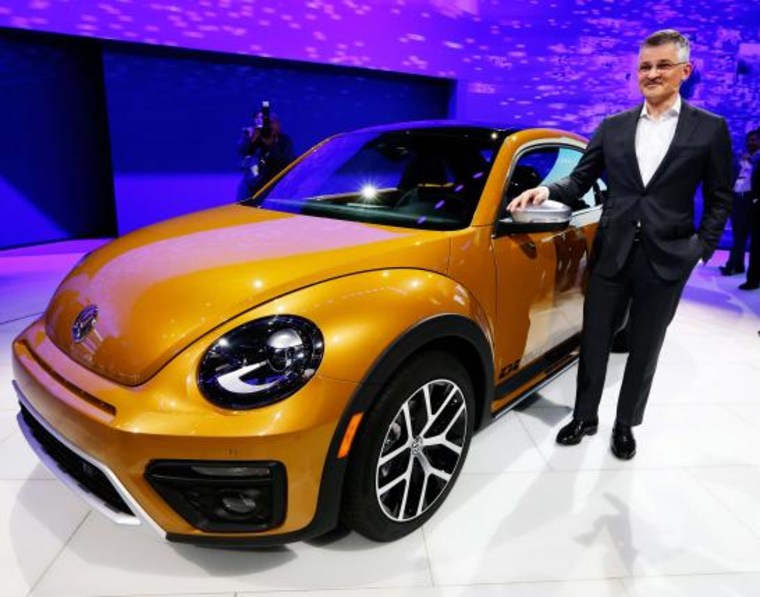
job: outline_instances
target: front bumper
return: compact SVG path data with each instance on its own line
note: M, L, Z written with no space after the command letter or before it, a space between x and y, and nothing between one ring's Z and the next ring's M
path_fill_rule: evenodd
M92 508L118 524L129 525L140 525L139 515L161 534L165 534L142 510L116 476L107 466L82 451L56 432L37 412L14 380L13 384L21 409L17 417L17 422L27 442L45 466L67 487L81 498Z
M296 395L269 407L243 412L222 411L192 393L196 390L192 373L187 372L188 359L178 358L143 386L129 388L107 381L72 361L45 336L43 326L37 322L13 344L14 383L23 409L18 422L28 442L56 477L82 497L92 507L120 524L147 524L162 536L178 541L259 544L271 544L304 538L304 533L328 530L321 517L320 503L339 501L340 487L323 487L342 475L325 474L334 463L334 437L347 404L356 389L356 384L316 377ZM282 463L287 475L287 510L279 527L259 532L209 533L195 527L164 500L144 476L152 462L173 460L216 461L272 461ZM50 444L61 447L67 456L51 455Z

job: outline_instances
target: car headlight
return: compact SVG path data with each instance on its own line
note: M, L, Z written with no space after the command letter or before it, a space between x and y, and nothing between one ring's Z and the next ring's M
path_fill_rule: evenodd
M321 361L324 347L322 334L313 323L303 318L294 316L274 316L249 322L229 332L217 340L205 354L199 368L199 387L206 398L221 407L233 409L248 409L267 405L290 396L302 387L315 373Z

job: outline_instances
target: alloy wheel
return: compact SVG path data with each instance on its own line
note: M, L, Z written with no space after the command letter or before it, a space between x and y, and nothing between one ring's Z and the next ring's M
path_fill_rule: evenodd
M467 436L468 422L467 403L460 387L449 379L437 379L426 383L411 394L399 409L386 433L377 463L375 487L377 499L384 514L394 522L407 522L424 514L441 496L452 479L462 456Z

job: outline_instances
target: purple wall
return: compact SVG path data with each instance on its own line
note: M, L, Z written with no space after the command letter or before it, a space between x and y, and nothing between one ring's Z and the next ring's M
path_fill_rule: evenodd
M454 78L459 81L458 116L516 123L526 122L565 127L584 133L592 132L602 116L637 102L638 94L630 75L638 43L648 32L667 26L679 28L693 40L699 80L693 96L697 104L728 116L737 141L749 125L760 124L758 101L760 93L760 4L757 0L676 0L643 2L636 0L555 0L515 2L500 0L312 0L300 3L284 0L76 0L15 0L0 7L0 25L164 45L370 68Z
M449 81L433 78L272 60L121 45L105 48L103 58L112 155L118 229L120 234L174 216L233 202L242 176L237 148L241 127L252 125L252 115L266 98L281 118L283 129L292 139L297 155L334 133L383 123L447 117L452 89Z
M77 238L114 236L168 218L234 201L242 174L237 147L242 126L249 126L263 99L271 101L298 154L334 133L389 122L447 118L454 87L448 79L138 44L128 44L80 37L0 28L0 114L4 115L0 129L0 204L5 221L0 228L0 248Z

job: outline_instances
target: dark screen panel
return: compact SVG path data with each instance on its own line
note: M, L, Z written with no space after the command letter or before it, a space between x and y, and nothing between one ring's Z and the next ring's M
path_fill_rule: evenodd
M0 229L0 248L71 238L108 236L115 234L115 223L110 158L100 56L93 44L67 40L31 39L0 31L0 113L2 117L0 149L0 200L4 224Z

